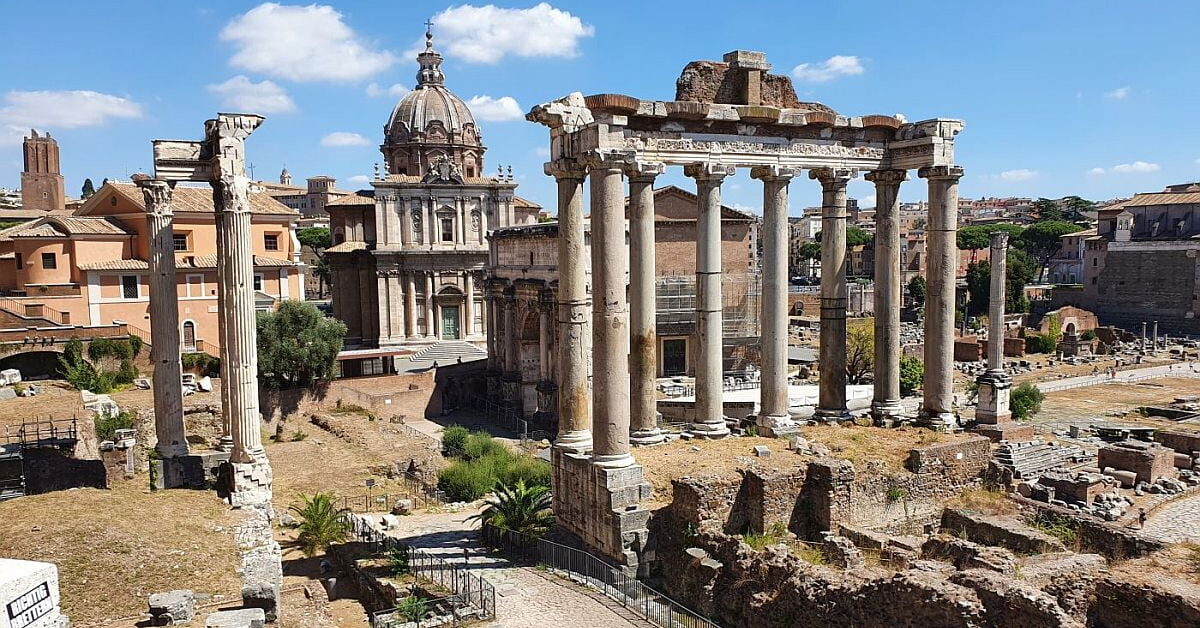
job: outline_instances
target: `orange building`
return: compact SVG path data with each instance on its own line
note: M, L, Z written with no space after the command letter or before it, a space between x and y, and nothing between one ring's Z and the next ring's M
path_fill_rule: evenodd
M105 325L124 321L134 333L150 341L148 274L149 237L142 193L131 181L108 182L71 215L48 215L0 232L0 310L40 325L38 318L56 325ZM217 352L216 227L211 188L178 186L173 193L174 229L181 342L183 351ZM295 236L299 213L278 202L263 190L252 190L251 200L256 291L259 309L271 309L279 299L303 299L304 266L299 262L300 248Z

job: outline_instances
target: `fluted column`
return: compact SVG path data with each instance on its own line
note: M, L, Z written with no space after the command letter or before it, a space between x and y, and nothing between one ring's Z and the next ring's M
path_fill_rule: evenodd
M846 371L847 353L847 327L846 316L848 299L846 257L847 204L846 189L849 180L858 174L854 170L838 168L821 168L810 171L810 178L818 180L822 185L821 278L820 346L819 354L820 364L819 397L815 417L827 421L851 419L847 404L847 375Z
M255 301L253 283L253 256L249 179L245 176L243 151L245 139L262 118L234 116L216 121L210 134L218 141L220 150L215 151L219 178L213 181L214 197L218 231L223 233L217 254L223 263L224 272L218 289L223 295L223 322L228 325L221 351L222 366L227 365L227 379L221 383L229 389L230 419L233 443L231 463L266 462L261 437L258 391ZM247 128L244 118L255 118L259 121Z
M557 409L558 421L557 447L583 452L592 448L592 424L588 382L588 348L586 339L590 333L588 311L587 270L582 187L586 172L580 163L565 159L547 163L544 170L547 175L555 177L558 189L558 263L559 279L557 316L558 334L559 381Z
M695 179L697 184L698 210L697 233L696 325L697 347L695 398L696 418L690 429L696 436L718 438L729 435L723 410L723 374L722 287L720 186L724 178L734 173L735 167L709 163L686 165L684 174Z
M419 335L416 325L416 284L415 273L411 271L403 271L403 280L405 284L404 293L405 303L404 320L405 336L408 338L415 338Z
M790 418L787 375L788 319L788 186L797 169L775 166L763 166L752 169L751 176L762 181L764 188L764 261L762 269L762 370L760 408L757 425L769 434L781 434L795 431L795 422Z
M151 360L153 364L153 395L157 443L156 450L160 457L165 458L187 455L189 451L183 417L178 305L173 232L172 185L165 181L151 179L145 175L135 175L134 180L143 191L150 239L149 255L151 350Z
M989 258L990 272L988 363L988 370L977 378L978 392L978 402L976 410L976 422L986 424L999 424L1011 421L1010 399L1011 379L1003 368L1004 350L1006 291L1006 264L1008 233L998 231L992 233Z
M958 182L964 170L957 166L935 166L920 169L918 176L928 181L929 214L926 230L927 238L927 294L925 312L923 402L920 415L924 422L940 428L952 427L957 423L953 410L953 348L955 313L955 290L957 255L956 241L958 200Z
M877 425L889 425L902 415L900 380L900 351L901 270L900 249L899 201L898 191L900 184L908 178L905 170L881 170L868 173L865 178L875 184L876 196L876 216L874 290L874 388L871 409L872 417Z
M666 170L662 163L637 162L626 167L630 187L629 202L630 246L629 303L631 331L630 374L631 379L630 438L633 445L650 445L663 442L666 436L658 426L657 397L656 390L657 372L656 295L654 180Z
M486 323L487 331L486 329L487 349L488 354L487 361L487 367L489 371L497 371L499 368L498 357L498 339L497 334L498 328L496 320L496 299L489 287L485 287L484 302Z
M629 312L626 289L626 272L628 268L628 250L626 246L622 176L623 163L610 154L591 155L588 162L590 179L593 318L592 334L593 374L593 464L604 467L623 467L633 464L630 448Z
M425 317L426 321L425 330L425 337L428 339L436 339L434 315L435 317L434 292L434 280L432 271L428 271L424 273L425 289Z
M464 272L464 281L465 293L463 314L464 318L463 330L461 331L462 339L466 339L474 334L475 303L474 300L474 271L469 270Z

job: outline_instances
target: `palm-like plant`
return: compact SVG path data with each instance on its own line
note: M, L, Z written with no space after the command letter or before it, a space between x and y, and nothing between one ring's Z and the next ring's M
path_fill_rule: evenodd
M311 557L326 550L330 545L346 541L350 531L350 523L347 516L350 511L345 508L337 508L335 504L335 496L328 492L319 492L311 496L300 494L302 504L290 506L290 510L295 513L300 521L297 542L305 557Z
M493 496L484 501L486 505L483 511L467 520L475 520L499 528L536 536L544 533L553 522L554 516L551 510L551 499L550 488L546 486L527 486L523 480L518 480L513 486L499 485Z

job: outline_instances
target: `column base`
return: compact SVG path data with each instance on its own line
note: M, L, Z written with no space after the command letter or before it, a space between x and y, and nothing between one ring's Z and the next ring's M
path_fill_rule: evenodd
M229 456L228 452L210 451L179 456L150 459L150 490L159 490L180 488L195 489L206 489L214 487L217 482L218 470L221 465L228 462Z
M231 436L224 436L220 438L217 446L217 450L223 452L227 453L232 452L233 448L233 441Z
M694 438L716 439L725 437L730 435L730 431L726 423L723 421L720 423L691 423L687 433Z
M592 436L590 430L576 430L561 433L554 443L554 448L580 453L584 453L592 450Z
M978 401L975 416L977 423L986 424L1001 424L1011 422L1010 399L1011 380L1006 374L989 371L977 378L978 390Z
M227 497L234 508L238 508L270 505L272 497L272 488L273 472L268 462L263 459L248 463L239 463L229 462L221 465L222 497Z
M644 430L638 430L631 432L630 439L631 444L638 446L648 446L660 444L666 441L666 436L664 431L656 427L655 428Z
M755 424L759 435L763 436L776 438L785 437L800 433L800 427L791 419L790 415L784 414L761 414L757 416Z
M813 420L829 423L834 423L853 420L853 416L848 409L844 407L840 408L823 408L819 407L814 411Z
M940 431L947 431L959 428L957 417L952 412L946 411L939 411L922 408L919 413L917 424L923 427L928 427Z
M623 453L621 454L593 455L591 459L592 464L599 467L607 469L618 469L634 465L635 461L633 457L630 453Z
M882 427L892 427L902 419L903 409L901 402L898 400L883 400L879 401L872 401L870 412L875 425Z

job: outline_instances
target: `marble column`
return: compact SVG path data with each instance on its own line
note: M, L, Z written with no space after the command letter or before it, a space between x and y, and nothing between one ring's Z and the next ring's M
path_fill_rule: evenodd
M425 337L430 340L436 339L435 325L434 282L433 272L429 271L424 273L425 289L425 318L426 322L425 329Z
M1004 369L1005 304L1006 300L1006 261L1008 233L994 232L991 236L991 243L989 259L990 265L989 325L987 371L977 379L978 389L977 422L992 424L1004 423L1011 419L1009 396L1011 381Z
M630 187L629 202L630 244L629 303L631 332L630 373L631 380L630 441L635 445L650 445L663 442L666 436L658 426L657 393L656 276L655 261L655 214L653 185L656 177L666 171L662 163L637 162L626 167Z
M923 401L920 415L922 422L944 430L958 425L953 410L953 354L957 252L956 242L958 199L958 182L964 170L957 166L934 166L920 169L918 176L928 181L929 215L926 228L927 240L927 293L925 313Z
M580 453L592 448L592 423L588 381L588 351L587 338L590 333L588 310L590 304L587 289L587 267L582 188L586 173L582 165L572 160L562 159L545 163L545 173L556 178L558 193L558 262L559 280L557 312L559 373L557 411L559 425L555 446Z
M506 375L510 377L515 374L519 376L519 334L517 316L517 308L514 288L510 287L505 292L502 303L504 324L504 354L505 358L503 367Z
M822 187L821 273L820 346L819 351L820 373L818 406L814 415L820 420L832 422L851 418L847 404L847 328L846 317L848 302L846 240L847 218L847 203L846 188L849 180L858 174L854 170L838 168L820 168L810 171L810 178L818 180Z
M464 284L465 290L463 314L464 321L461 336L464 340L474 335L475 306L474 293L474 272L469 270L464 273Z
M548 380L550 377L550 348L552 328L551 314L549 304L539 304L539 376L540 380Z
M149 306L152 342L150 352L153 365L153 397L157 443L156 450L161 458L184 456L189 453L183 418L178 303L173 232L172 185L165 181L151 179L145 175L134 175L134 180L143 193L150 239L149 260Z
M232 409L229 366L225 359L219 359L218 375L221 383L220 389L222 432L217 448L223 452L232 452L233 446ZM226 319L229 312L226 306L225 292L221 287L224 283L228 272L226 259L218 255L216 261L218 342L218 357L223 358L228 341L227 336L229 325ZM216 228L216 251L223 251L226 247L225 242L226 235L222 229ZM342 309L345 310L345 299L340 299ZM214 200L216 195L214 189Z
M258 116L223 115L217 120L210 122L205 136L212 145L216 166L213 183L217 230L223 234L217 256L224 264L225 272L218 289L223 293L224 323L228 326L221 352L222 364L228 364L227 377L221 384L229 389L233 445L230 461L235 464L262 466L266 469L265 478L261 470L243 469L235 474L235 492L257 493L240 498L243 503L256 502L265 483L267 501L270 495L270 478L261 437L258 391L255 294L253 286L253 251L250 201L248 197L250 182L244 170L244 140L263 120Z
M591 238L593 313L592 339L593 353L593 447L592 464L612 468L629 466L634 462L630 449L630 433L629 313L626 288L626 274L629 260L625 237L624 199L622 177L623 163L609 155L595 155L589 161L591 216Z
M1156 319L1153 323L1153 333L1152 338L1151 349L1152 353L1157 353L1159 346L1159 339L1158 322ZM1055 339L1056 343L1059 339Z
M404 271L403 276L403 280L405 284L404 293L405 302L404 321L405 334L406 338L416 338L418 334L416 323L416 283L415 274L410 271Z
M698 437L719 438L729 434L723 410L723 375L722 286L720 186L724 178L734 173L735 167L709 163L686 165L685 175L695 179L697 184L698 210L697 232L696 327L697 347L695 397L696 419L688 429Z
M900 382L900 370L901 344L900 340L901 280L899 205L898 189L903 181L907 180L907 172L903 170L881 170L868 173L864 178L874 183L876 192L874 294L874 385L871 413L876 426L891 426L902 414Z
M763 434L780 436L796 432L797 428L789 413L787 365L788 341L788 253L789 238L788 211L788 184L797 173L796 169L777 166L762 166L751 169L751 176L762 181L764 189L764 244L764 260L762 269L762 368L760 410L756 423Z
M498 371L498 340L495 332L498 329L496 325L496 300L490 288L485 288L484 304L487 330L487 367L489 371Z

